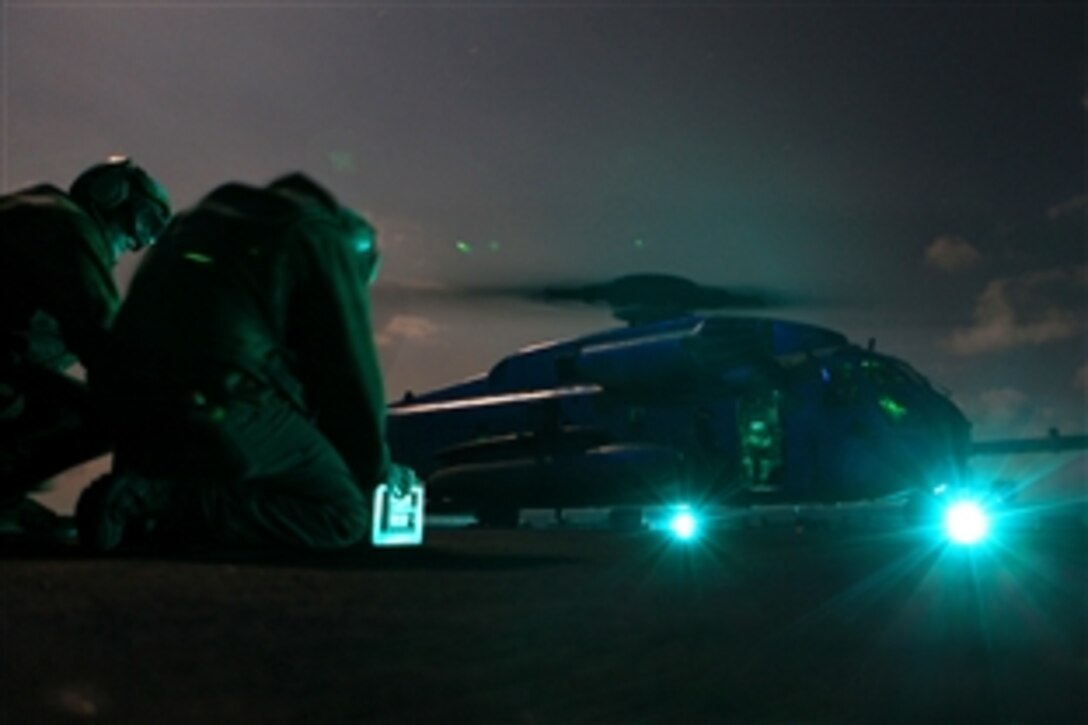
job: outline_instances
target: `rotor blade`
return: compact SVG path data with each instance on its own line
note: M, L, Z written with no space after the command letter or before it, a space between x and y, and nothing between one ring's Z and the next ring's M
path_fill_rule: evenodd
M545 301L579 301L589 304L602 304L617 308L634 306L675 308L695 310L762 309L789 305L789 298L779 294L752 289L704 285L685 278L666 274L647 273L627 275L599 284L544 287L540 298Z
M658 273L642 273L626 275L602 282L594 281L558 283L540 282L485 284L451 284L393 281L379 282L374 291L377 296L394 304L427 302L470 307L480 303L497 302L528 301L551 306L572 305L603 308L619 319L629 322L644 322L703 311L764 310L812 304L810 298L761 289L700 284L684 277Z

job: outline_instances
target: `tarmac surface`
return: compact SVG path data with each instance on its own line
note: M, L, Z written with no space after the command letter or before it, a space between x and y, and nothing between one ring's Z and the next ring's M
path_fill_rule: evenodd
M1080 517L1042 516L1000 532L990 544L966 549L879 518L718 526L692 542L671 541L662 529L621 532L587 526L515 529L433 528L421 549L376 551L366 548L322 556L226 553L183 557L89 557L73 547L3 543L0 557L0 723L233 723L477 722L484 723L793 722L1088 723L1088 534Z

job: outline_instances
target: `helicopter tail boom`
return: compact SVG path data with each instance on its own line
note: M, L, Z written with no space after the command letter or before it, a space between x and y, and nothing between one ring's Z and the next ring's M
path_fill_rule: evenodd
M1057 453L1067 451L1088 449L1088 435L1078 435L1066 436L1062 435L1056 430L1051 430L1047 436L1042 437L1019 439L999 439L984 441L976 441L971 444L971 456L986 455L1045 453Z

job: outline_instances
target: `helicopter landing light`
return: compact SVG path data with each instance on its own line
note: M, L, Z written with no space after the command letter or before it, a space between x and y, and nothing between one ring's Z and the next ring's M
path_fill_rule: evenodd
M980 505L971 501L961 501L950 506L946 512L944 521L946 534L954 543L968 546L977 544L984 540L989 532L990 525L989 518Z
M699 527L697 518L689 509L684 508L675 512L669 520L669 528L675 538L684 541L693 539L697 533Z

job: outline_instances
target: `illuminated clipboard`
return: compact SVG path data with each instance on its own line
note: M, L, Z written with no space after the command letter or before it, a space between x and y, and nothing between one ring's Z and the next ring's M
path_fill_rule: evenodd
M408 546L419 546L423 539L425 493L423 485L419 483L413 484L406 495L397 496L387 484L382 483L374 491L371 543L377 547Z

